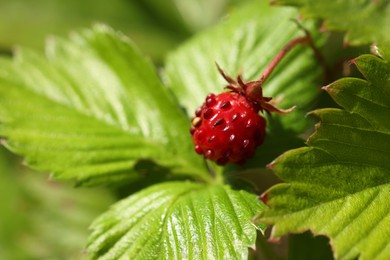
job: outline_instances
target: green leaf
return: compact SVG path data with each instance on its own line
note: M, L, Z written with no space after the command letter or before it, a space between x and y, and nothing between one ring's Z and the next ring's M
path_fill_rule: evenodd
M116 259L120 258L139 259L246 259L248 254L248 247L254 246L256 237L256 229L264 230L264 226L253 224L251 220L257 210L259 211L265 207L255 196L244 191L235 191L226 186L217 185L211 186L188 182L169 182L152 186L117 203L112 208L97 219L92 225L93 232L90 237L87 249L92 255L92 259Z
M25 156L28 164L38 169L52 171L55 177L61 179L72 179L84 184L91 184L128 181L141 178L143 174L135 174L133 169L139 159L153 160L161 166L169 169L167 173L189 175L207 179L202 160L193 153L191 140L188 135L188 120L169 92L161 84L151 64L143 58L127 38L102 25L97 25L91 30L86 30L73 34L69 40L61 39L54 39L48 44L45 57L27 49L20 49L13 60L3 58L0 62L0 135L6 137L6 145L15 152Z
M330 237L337 259L353 259L360 256L361 259L390 259L390 205L388 201L390 193L390 125L389 121L390 109L390 78L389 47L382 54L382 58L371 55L360 56L354 62L367 80L351 78L340 79L325 88L339 105L345 109L324 109L313 112L320 120L315 133L308 141L308 146L287 152L276 160L273 167L279 177L288 183L275 186L269 190L269 203L270 209L260 214L261 221L275 224L273 234L278 237L288 232L301 232L310 228L315 234L324 234Z
M166 64L165 79L167 84L176 93L190 117L196 108L202 104L207 94L223 92L226 83L216 69L215 61L229 74L234 78L241 69L245 80L251 80L258 79L265 68L286 43L298 36L305 35L291 19L297 17L297 12L292 8L277 8L269 7L265 1L245 5L230 16L228 20L209 30L196 36L169 55ZM288 115L268 117L268 132L279 133L267 141L259 153L255 160L257 165L262 164L264 165L274 158L268 156L270 150L275 157L285 150L276 143L281 142L288 146L291 139L295 143L294 137L299 133L305 130L308 125L303 115L307 113L307 109L319 93L318 83L321 73L321 69L308 46L298 46L292 50L278 66L264 86L264 95L283 99L279 107L288 108L297 104L297 109ZM313 30L313 37L317 40L317 44L322 45L323 38ZM303 25L309 28L314 28L313 24L309 23Z
M345 41L353 45L376 43L390 43L390 34L387 32L390 25L390 6L388 0L380 0L376 1L368 0L354 1L356 0L345 0L341 1L337 0L324 1L312 0L274 0L273 3L287 5L292 5L300 7L303 15L310 18L320 18L325 20L325 26L327 29L341 31L347 31L347 33Z
M88 226L91 222L95 218L114 201L114 197L106 190L100 188L88 189L76 189L67 184L47 180L47 175L35 173L28 171L19 165L18 160L8 154L4 148L0 146L0 255L0 259L85 259L84 247L88 234Z

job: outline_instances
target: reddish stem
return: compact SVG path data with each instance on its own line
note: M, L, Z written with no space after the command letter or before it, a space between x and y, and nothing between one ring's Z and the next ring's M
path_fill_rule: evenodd
M285 45L282 49L274 58L265 70L262 75L260 79L261 85L264 84L264 83L271 74L275 68L287 53L295 46L299 44L303 44L308 43L312 40L306 35L307 36L298 37L292 40Z
M312 38L309 32L304 28L296 21L298 26L305 32L305 36L296 37L285 45L282 49L269 64L263 73L260 79L255 81L245 82L242 79L241 74L237 75L237 80L235 80L229 76L216 64L219 72L223 77L229 84L227 88L234 92L239 93L246 96L249 100L257 102L260 108L258 109L262 112L265 111L269 114L273 112L281 114L285 114L291 112L295 107L295 106L285 110L276 108L271 102L272 97L264 97L262 91L262 87L264 83L268 78L279 63L288 53L292 48L299 44L308 44L313 51L314 55L318 61L323 67L326 74L327 68L325 61L320 51L316 47Z

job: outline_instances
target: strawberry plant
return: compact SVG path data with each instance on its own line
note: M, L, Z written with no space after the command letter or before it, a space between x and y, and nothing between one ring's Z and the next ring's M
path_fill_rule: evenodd
M162 69L152 63L126 35L104 24L96 24L90 28L77 30L68 37L50 38L43 52L21 46L10 56L3 55L0 59L0 133L2 145L12 152L22 156L29 168L50 173L51 178L91 189L72 198L75 204L82 197L98 206L84 202L74 212L81 216L89 207L101 214L91 223L89 238L80 243L81 258L106 259L390 259L390 225L390 155L390 41L387 29L390 25L390 5L388 1L317 1L279 0L272 2L248 0L232 9L230 14L213 27L202 29L205 25L188 20L180 25L182 30L191 23L199 32L167 54ZM19 192L11 188L17 181L1 174L3 189L10 196ZM6 227L12 217L13 208L7 202L1 222L0 228ZM48 219L60 220L71 217L64 211L57 215L47 213L49 206L39 208ZM54 197L39 195L44 185L23 194L34 194L38 201L57 201ZM0 150L0 167L3 172L13 171L3 155ZM22 252L12 255L0 253L1 258L27 258L32 256ZM64 243L54 243L49 232L41 231L55 248L62 248ZM93 186L105 187L110 190L95 196ZM289 43L309 35L310 41L301 41L291 49ZM10 247L15 246L0 235L0 243ZM146 2L157 13L160 5ZM57 257L74 258L61 251ZM44 180L28 179L22 181L38 183ZM170 16L176 24L182 18ZM62 233L71 237L65 225ZM38 217L34 222L46 222ZM239 75L236 80L228 75Z

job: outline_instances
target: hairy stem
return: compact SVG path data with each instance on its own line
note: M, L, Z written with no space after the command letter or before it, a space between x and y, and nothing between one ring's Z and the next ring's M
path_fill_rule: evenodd
M303 44L308 43L311 41L311 37L307 35L304 36L296 38L287 43L282 49L274 58L265 70L262 75L260 79L261 84L263 84L271 74L275 68L287 53L295 46L299 44Z
M292 48L299 44L307 44L312 50L314 56L323 69L324 77L325 80L328 79L330 74L329 69L323 56L319 49L316 47L309 31L300 24L297 20L293 20L297 25L305 34L305 36L298 37L292 40L285 45L282 49L275 57L268 66L263 73L259 81L262 85L271 74L272 72L279 63L288 53Z

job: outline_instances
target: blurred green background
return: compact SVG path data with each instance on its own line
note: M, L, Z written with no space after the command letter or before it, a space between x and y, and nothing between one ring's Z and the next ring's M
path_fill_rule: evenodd
M12 55L12 50L19 45L43 50L45 42L52 35L66 36L74 30L96 23L105 23L129 36L140 48L148 56L158 65L162 65L165 55L186 39L221 20L226 13L246 1L234 0L113 0L109 1L95 0L0 0L0 55ZM84 249L88 235L88 226L96 216L105 211L111 203L119 198L118 191L101 188L74 188L71 183L61 183L51 180L48 173L34 172L23 165L22 158L13 155L0 145L0 259L87 259Z
M95 23L105 23L117 30L121 31L132 39L146 56L150 57L157 66L162 66L166 55L191 36L225 19L226 15L247 2L260 0L115 0L108 1L96 0L0 0L0 55L8 56L12 54L13 49L20 45L40 50L44 49L45 41L53 35L66 36L73 31L83 27L89 27ZM0 259L87 259L84 249L89 232L88 227L94 218L105 211L111 204L122 196L127 195L129 191L106 188L74 188L72 184L50 180L48 173L34 172L23 165L22 158L13 155L0 145ZM343 44L343 33L337 33L330 36L324 54L335 73L331 81L341 76L344 61L363 53L367 53L368 47L344 49ZM290 236L291 244L296 248L305 248L307 253L311 249L320 252L315 245L319 241L327 246L327 242L320 238L313 240L309 234ZM315 107L331 107L335 105L326 93L322 93ZM260 188L264 190L277 181L273 175L268 174L268 179L262 179ZM301 250L290 250L292 255L297 255L296 259L301 259ZM276 251L283 251L287 247L280 244ZM351 67L353 76L358 75L355 69ZM314 244L307 246L311 240ZM328 255L331 250L326 248Z
M18 45L29 46L42 49L46 38L51 35L67 35L70 31L82 27L87 27L94 23L105 23L131 37L144 53L152 57L154 61L161 62L166 52L172 49L185 39L197 32L218 22L229 9L250 0L167 0L163 1L155 0L113 0L109 1L97 0L86 0L82 1L74 0L0 0L0 50L4 53L9 53L13 46Z

